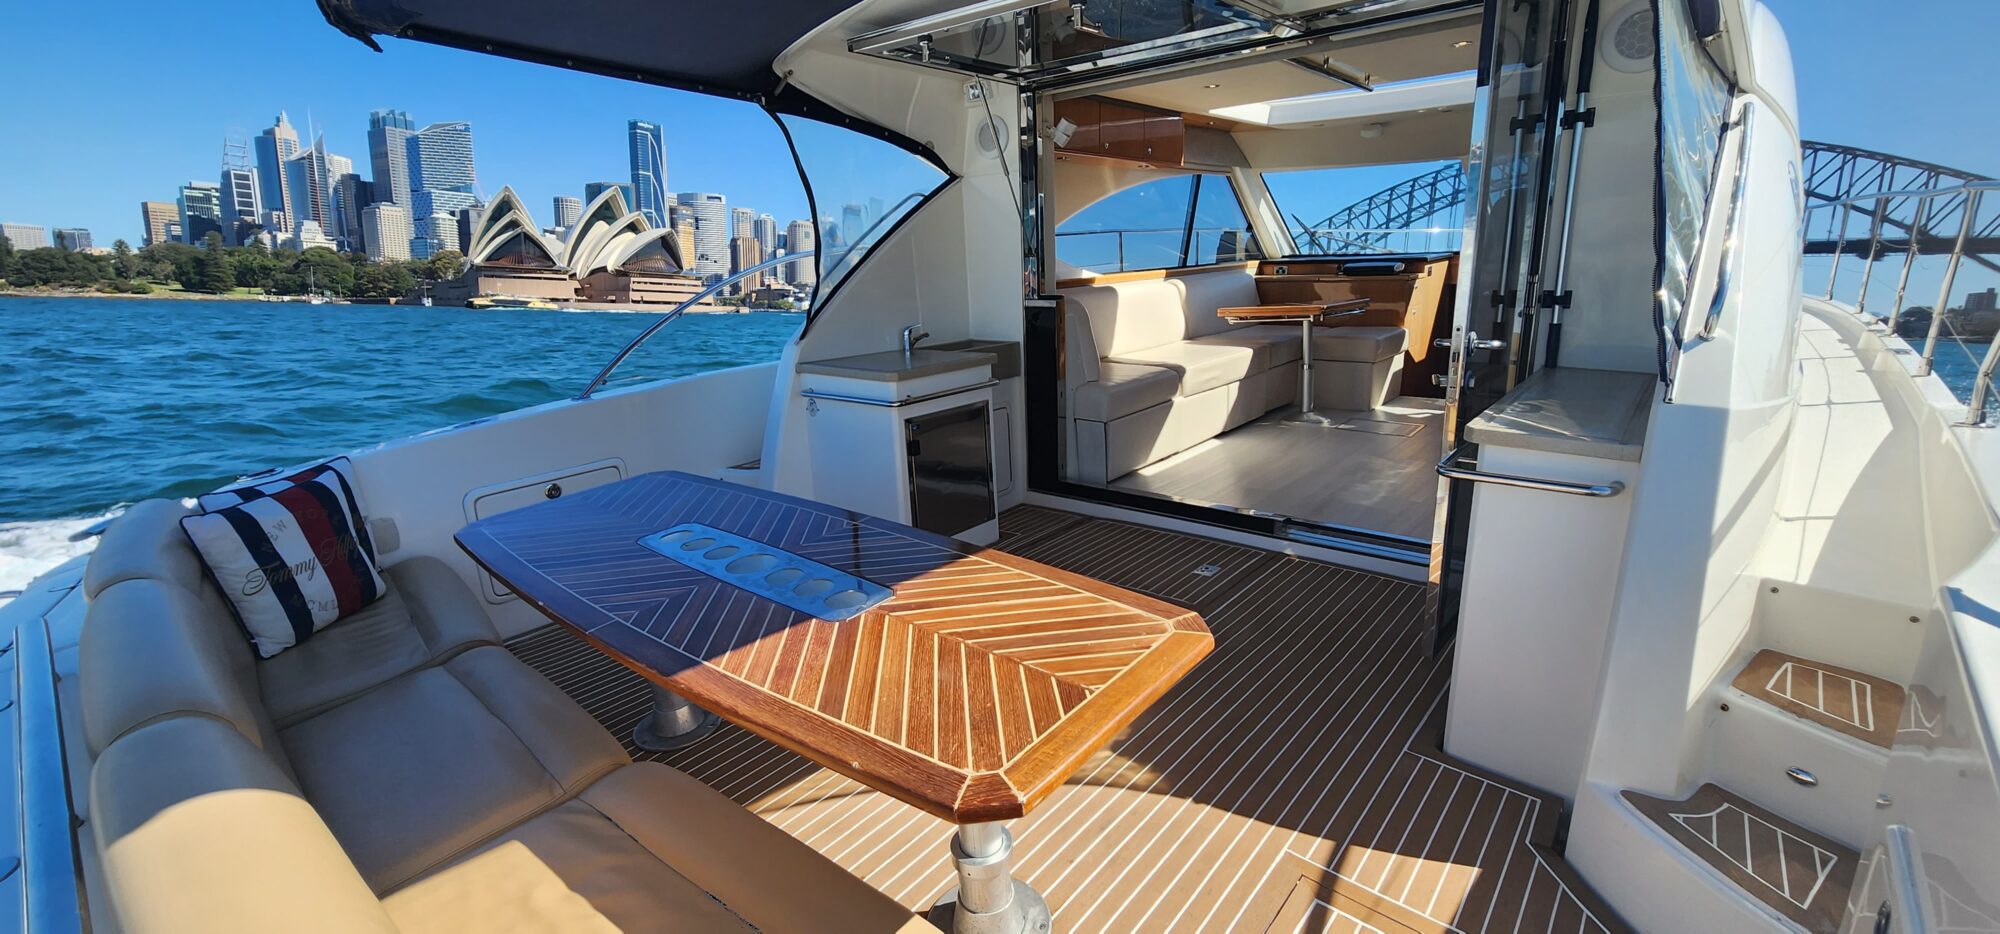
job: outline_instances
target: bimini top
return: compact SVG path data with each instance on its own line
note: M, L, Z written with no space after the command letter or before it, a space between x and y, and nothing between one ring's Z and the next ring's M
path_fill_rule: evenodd
M798 39L852 5L855 0L757 0L752 16L743 4L660 0L564 0L316 0L328 23L380 50L372 37L382 35L412 39L718 94L755 99L771 94L779 83L772 62Z

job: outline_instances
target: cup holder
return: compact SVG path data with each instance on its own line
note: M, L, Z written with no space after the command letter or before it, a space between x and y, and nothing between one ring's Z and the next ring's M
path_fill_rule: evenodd
M728 573L737 574L752 574L768 570L779 562L775 556L767 554L751 554L736 559L728 564L725 569Z
M858 606L866 601L867 596L858 590L850 589L844 589L828 595L822 602L828 608L837 610L848 609Z
M717 545L717 540L709 537L702 537L680 544L682 550L691 552L704 550Z
M742 550L736 545L724 545L705 552L703 557L710 560L721 561L736 555Z
M785 567L775 571L765 577L765 582L777 588L787 588L804 576L804 571L797 568Z
M802 598L811 599L820 597L832 591L835 585L832 580L825 578L813 578L797 585L793 590L794 594Z

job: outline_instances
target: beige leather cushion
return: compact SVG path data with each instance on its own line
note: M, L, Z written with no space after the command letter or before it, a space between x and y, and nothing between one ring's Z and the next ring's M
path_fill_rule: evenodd
M1061 293L1070 303L1081 307L1088 317L1097 353L1106 358L1116 357L1183 340L1188 334L1181 289L1168 281L1154 279L1068 289Z
M157 499L135 503L107 527L89 560L83 578L84 596L93 598L113 584L126 580L145 578L168 581L195 593L203 585L205 572L200 560L179 524L179 519L190 512L177 501Z
M1230 341L1254 342L1267 348L1267 365L1273 367L1299 361L1303 354L1303 337L1300 325L1294 323L1250 325L1232 328L1219 336Z
M263 699L274 720L283 726L415 669L449 657L473 645L498 643L498 636L476 597L449 566L435 558L418 556L383 571L390 589L380 600L314 634L312 638L258 664Z
M1207 336L1230 330L1232 326L1218 314L1219 308L1261 305L1253 274L1244 267L1175 277L1167 281L1179 287L1188 322L1189 336Z
M1155 347L1140 353L1112 355L1109 359L1114 362L1164 367L1179 373L1180 383L1176 395L1186 397L1240 381L1267 368L1258 365L1258 351L1251 347L1189 341Z
M211 934L215 932L388 932L397 929L326 827L276 764L223 723L200 716L161 721L128 734L103 752L91 774L92 820L88 823L102 858L102 874L123 929L138 934Z
M639 763L614 773L585 790L580 800L617 824L624 833L758 929L767 932L935 932L934 928L892 899L845 871L820 853L689 776L655 763ZM599 908L616 919L620 914L599 902Z
M219 618L181 587L155 580L128 578L101 591L89 604L80 648L79 673L86 740L93 753L101 753L122 735L150 723L175 716L206 716L227 722L259 748L276 752L277 735L259 700L250 645L231 619Z
M1408 331L1398 327L1354 326L1316 329L1314 340L1314 360L1371 363L1392 358L1407 350Z
M540 856L518 841L508 841L478 854L386 898L382 904L404 934L427 934L431 932L547 932L551 934L614 934L622 929L594 908L587 899L573 891ZM666 930L714 930L714 925L700 928L672 925L676 918L657 916L640 919L641 926Z
M412 930L422 930L428 925L412 925L413 905L426 905L425 914L448 921L463 920L461 925L440 930L487 930L474 922L488 912L488 901L511 901L513 896L492 892L494 886L519 884L534 879L538 903L561 909L575 899L617 928L629 931L697 932L754 930L728 908L655 856L610 818L581 800L571 800L507 832L490 845L388 895L384 901L399 923ZM780 876L763 875L768 897L775 897L791 883ZM722 801L722 806L740 811L733 802ZM626 768L602 781L614 781ZM715 846L731 846L730 841L716 841ZM506 874L525 878L507 881Z
M1106 422L1129 415L1171 399L1179 387L1180 377L1177 372L1160 367L1124 363L1104 362L1099 365L1098 380L1078 387L1073 397L1074 416L1081 419Z
M499 647L478 647L445 663L406 674L347 702L286 728L281 735L302 787L370 884L380 892L392 889L500 831L559 802L599 776L629 761L617 741L556 687Z

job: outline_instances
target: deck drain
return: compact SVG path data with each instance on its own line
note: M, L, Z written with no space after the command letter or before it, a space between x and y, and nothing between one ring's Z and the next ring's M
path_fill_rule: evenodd
M826 621L847 620L890 598L892 594L887 587L760 542L700 524L686 523L640 538L640 544L674 562L761 597Z
M1213 564L1205 564L1194 569L1193 574L1197 576L1208 577L1214 577L1221 573L1223 569L1221 566Z

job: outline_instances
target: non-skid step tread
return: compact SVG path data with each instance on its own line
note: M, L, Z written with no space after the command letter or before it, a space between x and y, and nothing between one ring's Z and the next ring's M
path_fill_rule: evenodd
M1835 932L1839 927L1858 862L1858 853L1842 844L1797 825L1715 784L1704 784L1687 800L1677 801L1626 791L1622 794L1630 804L1679 843L1753 897L1812 932Z
M1733 687L1762 701L1805 719L1886 749L1891 747L1906 696L1901 686L1866 673L1767 649L1758 652L1732 682Z

